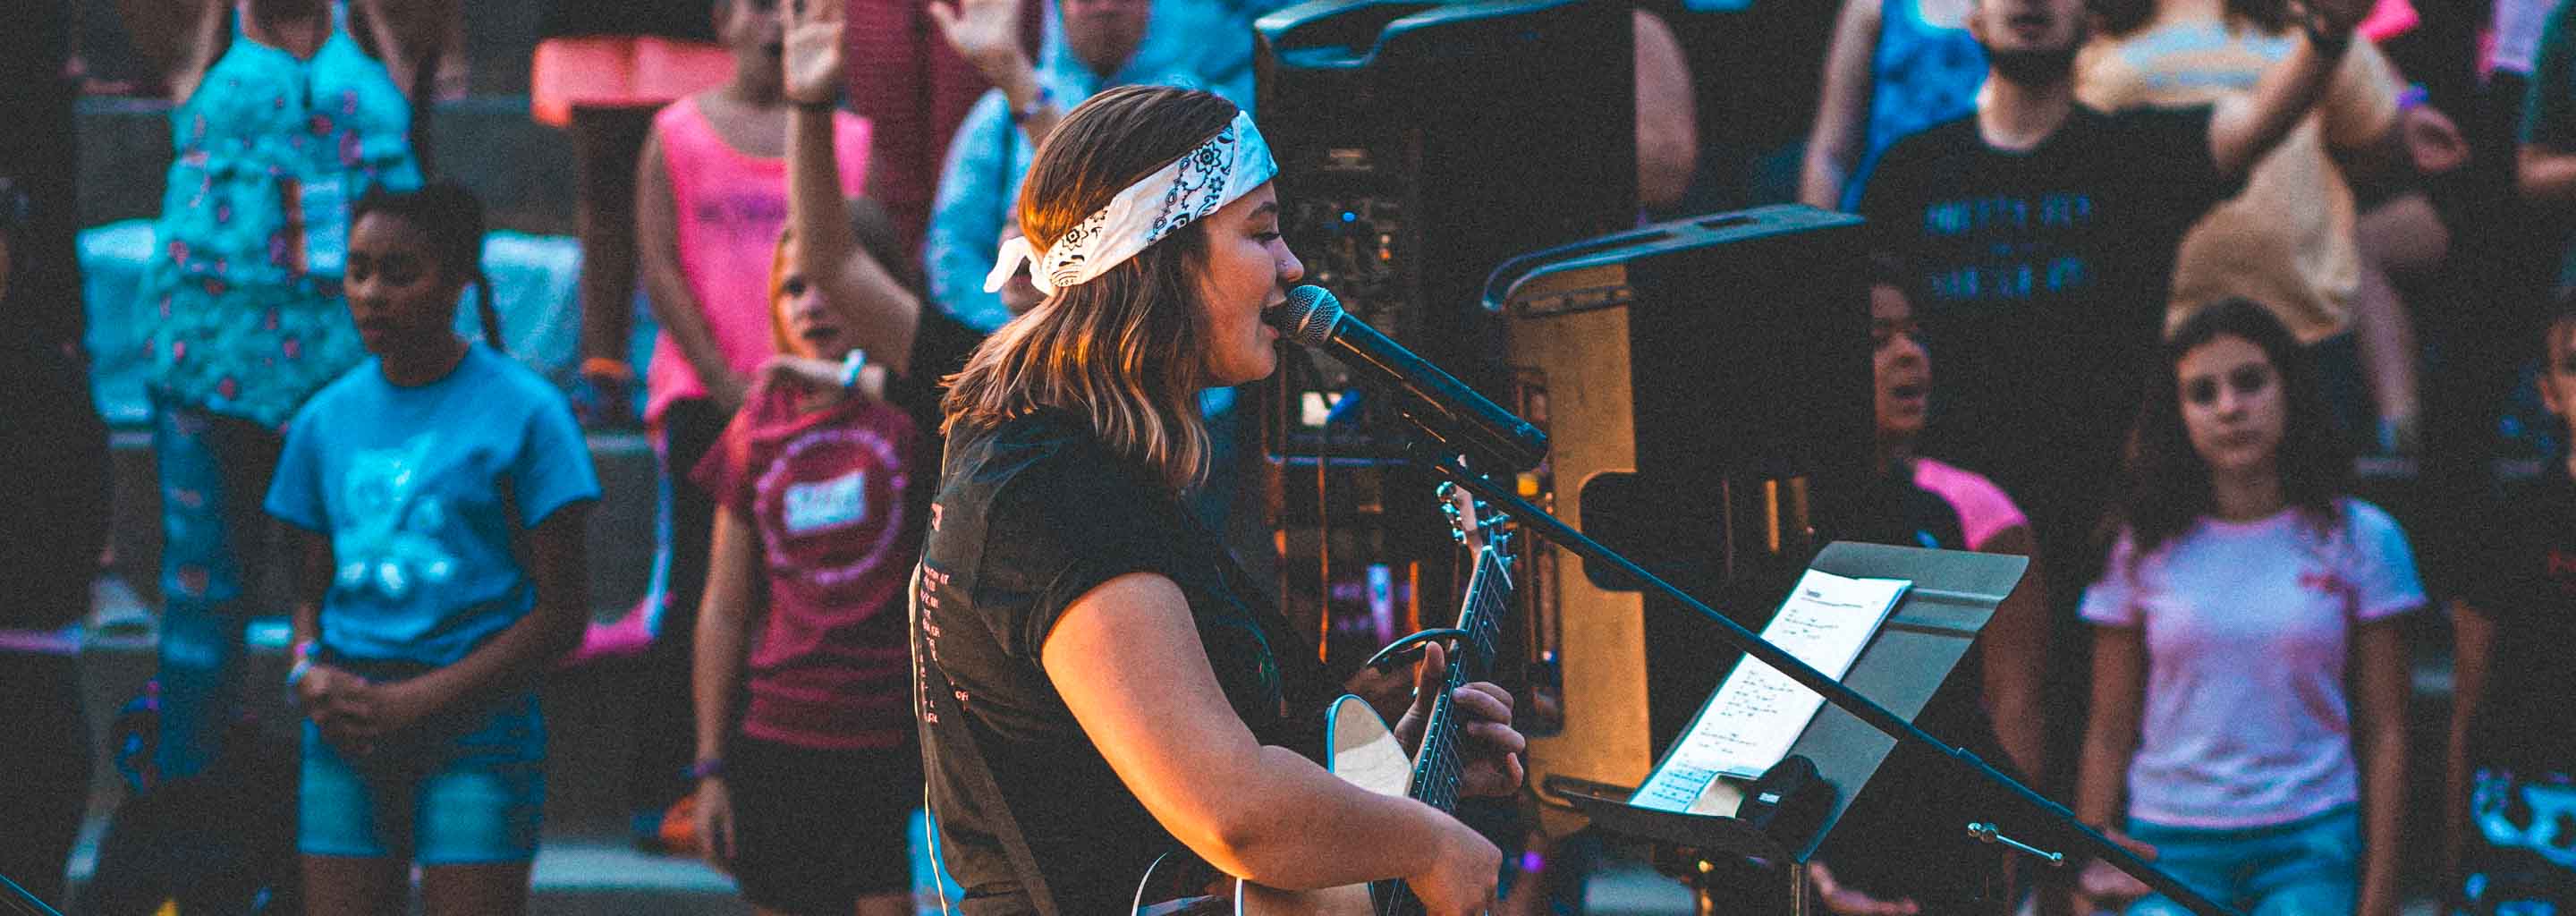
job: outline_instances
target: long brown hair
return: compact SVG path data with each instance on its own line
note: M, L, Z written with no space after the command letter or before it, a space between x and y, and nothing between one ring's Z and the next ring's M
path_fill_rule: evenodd
M2179 362L2191 350L2222 336L2240 337L2263 350L2283 386L2287 415L2276 463L2285 500L2322 534L2336 522L2335 502L2349 492L2350 458L2341 443L2310 357L2266 306L2233 297L2201 308L2177 327L2163 347L2146 392L2127 458L2127 492L2116 517L2134 537L2133 564L2189 530L2201 517L2214 512L2209 466L2191 443L2180 404Z
M1203 227L1194 222L1086 283L1052 291L1040 305L996 331L949 382L943 431L994 424L1049 407L1085 417L1111 450L1150 467L1177 491L1194 486L1206 470L1207 435L1197 403L1205 335L1195 280L1208 245ZM1069 113L1039 145L1018 203L1018 217L1031 245L1051 245L1131 184L1177 160L1226 126L1237 112L1234 104L1207 92L1129 85L1102 92Z

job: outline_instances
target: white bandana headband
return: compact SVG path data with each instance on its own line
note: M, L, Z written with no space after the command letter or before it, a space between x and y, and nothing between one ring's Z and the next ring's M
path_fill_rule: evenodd
M1279 172L1268 146L1247 112L1238 111L1230 124L1194 150L1121 191L1111 202L1062 235L1040 256L1024 236L1003 242L997 263L984 282L985 292L998 292L1024 262L1034 262L1029 282L1042 293L1082 284L1112 269L1172 232L1199 220L1272 179Z

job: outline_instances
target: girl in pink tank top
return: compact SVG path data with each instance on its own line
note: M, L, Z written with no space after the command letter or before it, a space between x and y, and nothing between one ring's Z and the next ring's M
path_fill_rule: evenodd
M766 286L777 238L787 216L785 159L754 157L726 143L693 96L666 107L654 119L673 199L679 267L716 344L733 372L748 377L772 352ZM648 372L647 423L657 422L672 401L708 395L708 390L667 330L659 334ZM836 148L845 196L858 197L867 166L870 130L866 121L843 111L837 114Z

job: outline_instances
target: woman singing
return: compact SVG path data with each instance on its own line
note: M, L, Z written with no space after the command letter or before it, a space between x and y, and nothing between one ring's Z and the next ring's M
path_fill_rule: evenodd
M1210 93L1139 86L1108 90L1071 112L1040 146L1017 208L1028 241L1006 244L993 286L1030 258L1045 300L987 340L953 381L946 403L947 454L920 573L918 638L925 764L943 861L965 890L970 915L1125 912L1137 876L1162 852L1183 848L1230 874L1273 888L1302 889L1402 878L1433 914L1480 914L1493 900L1499 855L1495 846L1437 809L1342 783L1312 761L1326 686L1287 623L1180 501L1201 475L1207 440L1196 405L1200 389L1260 380L1275 368L1274 334L1261 319L1304 271L1280 238L1271 156L1249 117ZM1470 722L1464 794L1509 794L1522 778L1508 693L1477 683L1457 694ZM1418 742L1427 703L1418 702L1396 729L1408 746ZM1436 649L1416 681L1442 673Z

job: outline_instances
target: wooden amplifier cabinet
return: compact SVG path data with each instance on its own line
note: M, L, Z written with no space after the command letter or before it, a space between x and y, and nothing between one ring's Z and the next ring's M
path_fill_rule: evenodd
M1842 505L1869 477L1874 424L1862 223L1857 217L1800 206L1776 206L1665 223L1513 258L1496 269L1485 287L1485 307L1505 316L1517 407L1547 430L1553 446L1549 462L1522 481L1522 489L1582 530L1723 610L1765 616L1812 554L1831 538ZM1587 785L1634 786L1739 654L1717 639L1712 623L1552 544L1531 554L1522 588L1526 682L1510 685L1523 695L1531 782L1539 793L1547 832L1559 836L1582 823L1561 792Z

